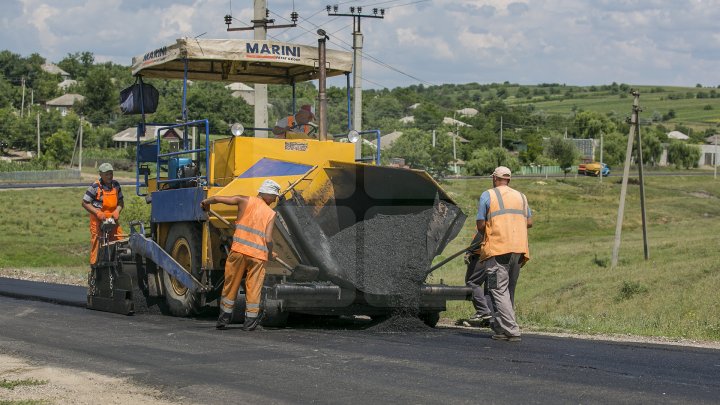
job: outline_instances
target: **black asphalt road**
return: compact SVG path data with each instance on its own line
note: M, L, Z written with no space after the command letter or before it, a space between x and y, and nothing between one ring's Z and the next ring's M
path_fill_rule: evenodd
M717 403L720 397L720 351L663 345L588 341L526 334L520 343L495 342L484 330L440 329L409 333L374 333L349 324L338 324L319 327L297 324L290 328L244 332L236 326L226 331L215 331L213 319L187 319L150 315L125 316L93 311L77 307L0 296L0 352L29 358L36 363L77 368L131 379L136 383L158 388L173 400L196 403L490 403Z

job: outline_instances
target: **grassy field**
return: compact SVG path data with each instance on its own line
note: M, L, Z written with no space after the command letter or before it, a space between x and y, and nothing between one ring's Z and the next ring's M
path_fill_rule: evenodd
M714 181L712 176L648 177L646 183L650 260L644 261L639 203L639 186L630 184L628 193L619 266L611 270L610 264L620 189L618 176L607 178L600 184L597 178L537 179L517 179L511 184L526 194L533 209L535 226L530 230L531 261L523 268L517 291L517 308L521 324L532 329L594 333L615 333L699 339L720 340L720 253L720 181ZM50 268L56 271L85 273L87 267L89 231L87 215L80 206L83 188L0 191L0 216L3 220L0 236L0 268ZM443 185L470 217L460 235L446 250L447 255L463 248L472 237L477 198L490 184L488 179L450 180ZM434 273L430 281L458 285L463 284L465 269L459 257ZM452 302L443 317L454 319L470 315L473 311L469 302ZM129 196L125 218L140 215L147 207L138 198Z
M676 117L664 122L664 125L672 127L676 124L688 125L700 130L716 126L720 121L720 98L687 98L689 92L696 95L700 91L708 94L712 89L705 88L661 86L662 92L650 86L630 86L640 91L640 103L643 110L639 116L644 119L651 118L655 111L665 115L671 109L675 111ZM574 92L572 97L567 97L563 95L552 95L548 101L541 97L535 97L529 100L525 98L508 98L507 103L512 105L533 104L537 110L558 114L568 114L574 109L599 112L604 114L611 113L616 113L622 116L629 116L631 111L632 97L625 93L619 94L599 90L594 92ZM683 98L671 99L681 94ZM713 89L719 94L720 89Z
M519 319L523 326L552 331L566 330L590 333L615 333L720 340L720 255L717 250L720 245L720 182L708 177L648 177L646 183L646 198L650 260L644 261L638 185L629 185L619 265L615 270L610 267L620 190L619 177L606 178L601 186L596 178L578 178L539 180L515 180L512 185L525 192L534 211L534 226L530 231L531 260L522 270L516 296ZM489 186L489 180L458 180L445 184L467 213L473 213L480 193ZM465 270L461 260L457 260L433 274L435 282L442 278L447 284L462 284ZM459 251L471 238L474 221L468 220L460 236L448 247L447 252ZM474 312L468 302L452 303L444 316L458 319Z

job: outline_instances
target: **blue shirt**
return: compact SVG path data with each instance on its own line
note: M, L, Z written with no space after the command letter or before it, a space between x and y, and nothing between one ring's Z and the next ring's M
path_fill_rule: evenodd
M490 206L490 196L489 191L491 190L486 190L481 194L478 205L478 210L476 220L486 220L487 216ZM528 203L527 212L527 218L531 218L532 214L531 210Z

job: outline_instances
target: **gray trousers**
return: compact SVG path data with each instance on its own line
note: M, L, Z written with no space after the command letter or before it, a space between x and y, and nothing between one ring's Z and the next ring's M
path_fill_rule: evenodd
M520 261L523 255L518 253L510 253L512 254L501 255L489 258L484 262L487 275L487 285L490 291L493 303L496 311L493 321L493 329L496 333L500 333L510 336L520 336L521 332L516 320L514 308L514 297L515 289L520 273Z
M472 288L472 302L477 314L492 316L492 311L488 303L490 299L489 292L487 288L487 274L484 261L480 263L478 255L474 255L467 267L465 279L466 285Z

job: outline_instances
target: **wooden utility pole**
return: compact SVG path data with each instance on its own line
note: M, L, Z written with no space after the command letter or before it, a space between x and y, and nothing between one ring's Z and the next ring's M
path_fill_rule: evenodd
M338 5L332 6L325 6L329 16L342 16L353 17L353 83L353 114L352 127L355 131L362 132L362 58L363 36L361 30L361 18L384 18L385 9L372 8L373 14L362 14L363 7L350 7L350 13L338 13ZM360 141L355 144L355 158L358 159L362 157L362 142Z

